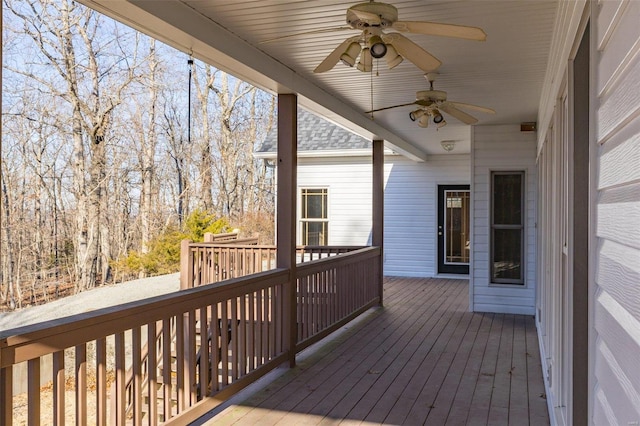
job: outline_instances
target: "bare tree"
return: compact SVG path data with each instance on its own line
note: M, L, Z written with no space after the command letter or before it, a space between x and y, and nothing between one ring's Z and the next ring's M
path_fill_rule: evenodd
M188 215L190 194L189 187L189 181L188 160L191 147L185 143L184 136L183 122L177 108L176 104L172 102L165 102L164 120L162 124L163 133L167 143L166 152L169 157L174 169L175 175L174 181L175 183L174 195L170 199L175 200L176 212L179 224L182 225L184 218Z
M151 40L149 46L147 83L148 89L147 118L146 132L140 132L144 137L141 149L141 156L140 160L142 187L140 205L141 239L141 252L144 253L148 252L148 244L153 234L152 227L152 217L154 198L154 183L156 176L155 170L157 138L156 110L158 102L159 85L158 80L159 64L156 52L155 41Z
M8 9L23 21L22 31L31 40L44 61L40 67L47 67L48 75L20 69L13 70L23 74L49 93L66 101L70 108L70 135L73 142L72 168L73 172L73 192L76 202L76 235L75 242L77 291L95 286L99 272L105 282L109 277L110 246L106 191L107 173L107 144L105 139L108 135L110 122L115 108L122 103L123 94L135 79L136 55L135 46L125 52L119 43L124 42L118 26L113 26L112 39L104 39L97 34L102 22L98 14L69 0L51 2L30 0L19 5L14 2L6 1ZM124 64L106 53L109 48L121 51L121 57L132 57L132 61Z
M3 121L2 174L0 183L1 255L0 298L11 308L18 307L26 294L36 303L35 294L48 298L47 287L66 291L70 282L78 292L109 280L112 259L125 257L131 249L144 253L155 236L179 223L197 207L219 216L228 216L238 225L245 223L252 229L251 220L273 210L272 172L251 156L255 145L273 124L274 98L203 63L190 64L195 86L194 125L187 125L187 73L170 72L186 57L69 0L5 0L3 54Z

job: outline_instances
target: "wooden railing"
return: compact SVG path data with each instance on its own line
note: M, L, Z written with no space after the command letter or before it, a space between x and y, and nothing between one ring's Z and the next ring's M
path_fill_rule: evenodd
M380 252L379 248L362 248L343 255L300 263L296 268L297 294L297 352L316 342L366 310L378 303L379 299L378 291Z
M253 380L287 359L283 336L283 293L290 272L286 270L276 270L230 281L223 285L211 285L66 318L51 325L44 324L14 330L10 335L0 337L0 410L3 414L0 424L12 425L12 365L27 361L29 388L27 398L29 424L53 424L57 418L59 424L66 416L68 422L80 424L124 424L129 420L135 425L145 416L155 424L183 414L205 396L228 393ZM225 351L229 341L227 328L218 326L237 319L241 314L252 320L251 345L243 345L243 350ZM40 409L40 358L53 354L52 413L43 413ZM128 420L126 416L127 370L130 365L133 370L133 408ZM159 346L149 344L146 362L142 362L142 337L145 333L153 342L159 332L161 337ZM64 399L69 390L73 390L76 410L68 413ZM116 390L112 404L107 404L107 390L111 380ZM237 325L230 330L237 343L240 332ZM202 344L206 341L202 336L213 336L211 344ZM86 383L95 381L95 391L89 389ZM196 369L196 357L200 354L200 370ZM222 350L218 350L216 341L222 342ZM245 357L244 362L238 357L241 352ZM172 327L176 337L171 339ZM72 368L64 368L70 361ZM95 407L90 414L87 407Z
M18 363L28 362L28 392L25 398L29 424L75 423L80 424L157 424L162 422L183 424L199 417L228 397L290 358L289 335L292 320L297 322L296 352L306 347L378 302L378 276L381 249L372 247L301 264L296 268L297 306L292 309L286 305L294 285L288 281L291 271L278 269L101 310L15 330L0 335L0 425L13 425L14 405L20 397L12 392L12 367ZM52 386L41 389L41 358L53 355ZM51 396L50 412L41 411L41 401ZM66 404L65 398L74 398L74 404ZM113 394L106 392L112 384ZM297 311L291 319L288 313Z
M248 244L242 239L222 243L210 242L195 243L188 240L182 241L181 250L181 289L190 288L265 271L275 268L276 256L276 247L269 245L257 245L253 241ZM297 246L297 262L304 262L350 252L362 248L361 246Z

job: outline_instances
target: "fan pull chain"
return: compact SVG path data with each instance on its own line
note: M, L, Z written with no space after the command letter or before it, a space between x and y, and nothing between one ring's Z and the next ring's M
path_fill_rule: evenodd
M371 120L374 120L373 110L374 108L374 93L373 74L373 70L371 70L370 77L370 94L371 114Z

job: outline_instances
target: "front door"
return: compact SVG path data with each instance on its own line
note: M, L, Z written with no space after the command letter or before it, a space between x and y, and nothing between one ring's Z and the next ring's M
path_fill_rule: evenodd
M470 185L438 185L438 273L451 274L469 274L470 247Z

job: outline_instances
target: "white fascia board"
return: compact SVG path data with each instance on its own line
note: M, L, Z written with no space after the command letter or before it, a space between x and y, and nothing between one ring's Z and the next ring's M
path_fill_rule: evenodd
M385 145L415 161L426 161L427 155L422 150L406 141L360 112L347 105L272 57L261 51L194 10L184 3L177 1L120 0L79 0L83 4L130 26L159 40L254 85L276 93L295 93L330 111L351 124L346 126L352 129L357 128L357 133L367 138L386 141Z
M326 150L304 151L298 151L298 158L315 158L358 157L372 157L372 149L346 149L344 150ZM274 159L278 156L276 152L257 152L252 155L257 159ZM390 149L385 148L384 152L385 156L398 155Z
M567 69L567 64L576 41L577 36L585 17L585 11L588 4L586 0L578 0L574 1L559 1L555 19L552 40L538 110L537 139L538 155L539 155L545 140L551 121L561 86L564 82Z

